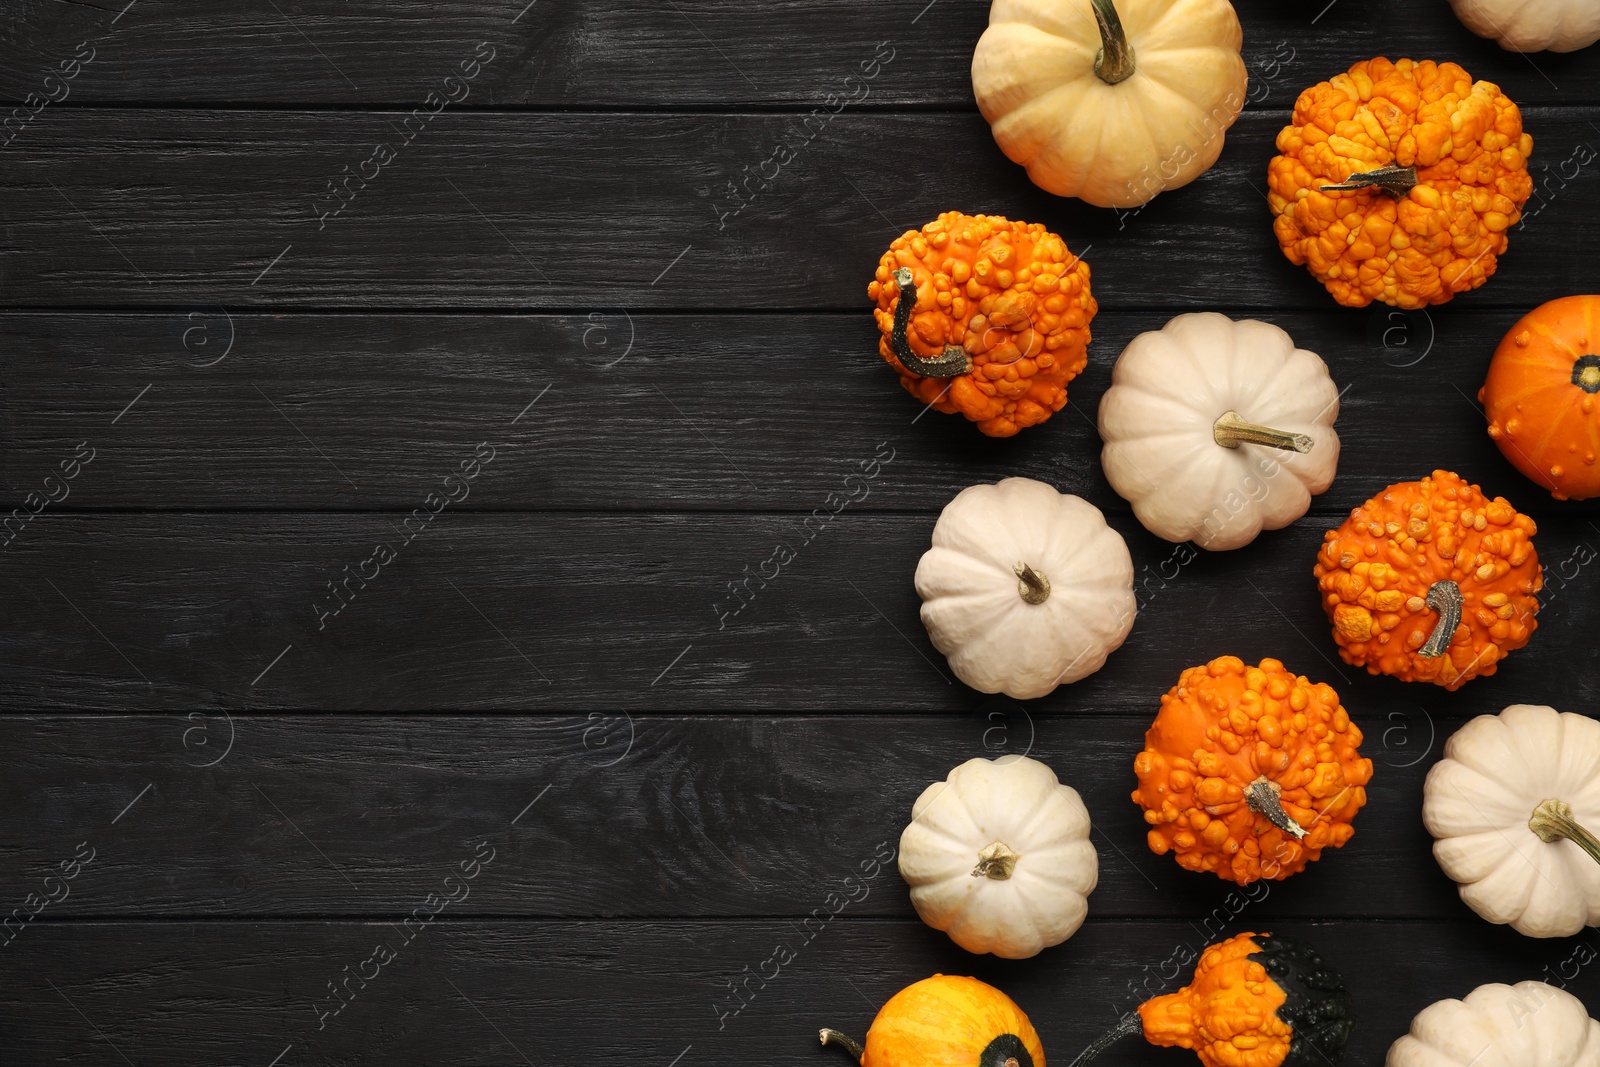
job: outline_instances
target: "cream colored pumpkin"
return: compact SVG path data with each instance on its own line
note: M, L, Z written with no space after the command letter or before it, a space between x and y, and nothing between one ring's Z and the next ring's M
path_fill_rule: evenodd
M969 951L1016 959L1030 957L1069 938L1082 924L1087 913L1087 897L1097 884L1098 858L1090 839L1090 818L1080 796L1043 763L1024 756L1006 755L993 760L975 758L953 769L945 781L930 784L913 806L913 817L900 839L899 867L920 918Z
M1245 102L1247 75L1240 53L1243 30L1229 0L993 0L989 24L974 53L972 76L976 101L1005 155L1026 167L1033 183L1056 195L1077 197L1100 207L1134 207L1193 180L1217 162L1226 134Z
M944 508L932 534L932 547L922 556L915 574L915 587L922 600L921 617L933 643L963 682L979 691L1026 699L1044 696L1058 686L1094 673L1126 638L1135 617L1132 560L1124 541L1092 504L1029 478L1007 478L996 484L975 485L963 490Z
M1319 355L1297 347L1280 327L1254 320L1235 321L1215 312L1178 315L1160 330L1137 335L1120 356L1099 409L1103 469L1113 488L1132 504L1139 521L1154 534L1175 542L1191 541L1210 550L1234 549L1251 542L1264 530L1285 527L1308 511L1312 496L1328 489L1336 472L1341 442L1333 428L1339 409L1339 393Z
M1414 1018L1410 1032L1393 1043L1386 1058L1385 1067L1600 1067L1600 1023L1590 1018L1584 1004L1569 992L1541 982L1525 981L1513 986L1495 983L1479 986L1461 1000L1447 999L1432 1003Z
M1595 0L1451 0L1456 15L1474 34L1496 41L1506 50L1526 53L1540 51L1569 52L1588 47L1600 39L1600 3Z
M1497 715L1482 715L1466 723L1446 743L1443 759L1430 770L1424 786L1423 820L1435 840L1434 855L1445 873L1458 883L1461 898L1482 917L1535 937L1563 937L1600 922L1600 845L1588 828L1600 828L1600 722L1583 715L1559 712L1547 706L1511 705Z

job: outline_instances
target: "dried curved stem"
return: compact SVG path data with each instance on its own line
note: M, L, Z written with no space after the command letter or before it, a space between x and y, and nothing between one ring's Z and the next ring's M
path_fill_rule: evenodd
M1245 790L1245 799L1250 810L1267 818L1274 826L1298 839L1303 839L1307 832L1282 808L1280 798L1281 786L1262 775Z
M1427 641L1418 651L1418 655L1427 658L1435 658L1443 654L1448 647L1461 621L1463 601L1459 585L1450 579L1434 583L1429 589L1426 599L1426 605L1438 613L1440 617Z
M978 862L971 872L971 877L987 877L994 880L1007 880L1012 876L1017 862L1021 856L1004 843L997 840L984 848L978 855Z
M906 332L917 300L917 289L910 269L902 267L893 272L899 289L899 295L895 310L891 335L891 347L898 361L908 370L927 378L949 379L971 371L971 359L961 346L947 345L940 356L928 359L917 356L911 348Z
M1367 188L1376 187L1397 199L1405 196L1419 182L1416 168L1391 165L1370 171L1353 174L1343 183L1320 186L1320 191L1355 191Z
M1546 843L1568 840L1579 846L1592 858L1600 863L1600 840L1572 818L1572 810L1568 804L1558 799L1547 799L1536 807L1529 821L1529 828Z
M818 1031L822 1046L835 1045L840 1046L850 1053L859 1063L864 1054L864 1049L861 1043L850 1037L836 1030L829 1028L823 1028Z
M1096 75L1108 84L1116 84L1130 77L1136 70L1133 50L1129 43L1119 15L1112 0L1090 0L1102 40L1102 46L1097 54L1094 68Z
M1123 1038L1143 1032L1142 1018L1134 1011L1123 1016L1114 1028L1102 1035L1093 1042L1072 1062L1071 1067L1082 1067L1112 1045Z

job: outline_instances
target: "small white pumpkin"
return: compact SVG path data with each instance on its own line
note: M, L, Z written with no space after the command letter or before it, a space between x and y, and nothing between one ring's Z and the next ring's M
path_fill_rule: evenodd
M1087 913L1087 897L1097 884L1098 858L1090 839L1090 817L1079 795L1042 762L1023 756L1007 755L991 761L977 757L953 769L945 781L929 784L913 806L913 817L900 839L899 866L917 912L926 924L947 934L965 950L1015 959L1027 958L1070 937L1082 924Z
M1569 52L1588 47L1600 39L1600 4L1593 0L1451 0L1455 13L1467 28L1479 36L1497 41L1503 49L1525 53L1538 51Z
M1029 478L1007 478L996 484L980 484L964 489L944 508L933 531L931 548L921 557L913 583L922 600L921 617L933 643L964 683L985 693L1002 693L1017 699L1035 699L1098 670L1131 630L1136 610L1131 556L1122 538L1091 503Z
M989 23L973 57L972 78L976 101L1002 151L1013 161L1025 166L1033 183L1056 195L1077 197L1099 207L1134 207L1193 180L1217 162L1227 132L1245 103L1247 72L1241 57L1242 29L1232 4L1221 0L993 0Z
M1099 430L1104 443L1102 466L1113 489L1131 503L1138 519L1151 533L1174 542L1191 541L1208 550L1229 550L1248 544L1265 529L1280 529L1306 513L1313 495L1326 491L1335 476L1341 443L1333 427L1339 411L1339 394L1321 357L1295 346L1288 334L1273 324L1210 312L1179 315L1159 330L1140 334L1122 351L1099 409Z
M1459 884L1460 897L1483 918L1534 937L1566 937L1600 921L1600 843L1586 827L1600 827L1600 722L1579 714L1558 712L1549 706L1512 705L1496 715L1482 715L1466 723L1446 743L1443 759L1430 770L1424 786L1423 821L1435 839L1434 854L1444 872Z
M1495 983L1479 986L1461 1000L1447 999L1430 1004L1414 1018L1410 1032L1393 1043L1385 1060L1386 1067L1600 1067L1600 1023L1590 1018L1583 1003L1570 993L1539 981L1525 981L1513 986Z

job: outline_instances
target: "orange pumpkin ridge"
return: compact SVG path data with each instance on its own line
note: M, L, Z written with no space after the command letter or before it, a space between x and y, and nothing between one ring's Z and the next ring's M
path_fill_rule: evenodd
M909 231L895 240L881 259L868 291L880 333L879 354L900 375L903 386L924 405L967 417L986 435L1004 437L1046 420L1066 404L1066 386L1086 366L1089 325L1098 309L1089 287L1089 267L1070 252L1064 241L1041 225L1010 221L1001 217L947 212L917 231ZM902 272L914 306L901 308Z
M1600 497L1600 401L1600 295L1576 295L1550 301L1526 315L1514 325L1497 347L1479 397L1489 423L1488 432L1508 461L1559 500Z
M1491 499L1456 474L1441 470L1419 481L1395 484L1356 509L1340 527L1327 533L1313 570L1342 658L1352 665L1407 681L1430 682L1454 690L1475 676L1493 674L1506 654L1526 644L1535 628L1542 574L1532 540L1537 525L1502 498Z
M1343 846L1355 833L1350 823L1365 801L1373 763L1358 754L1362 736L1331 687L1297 676L1277 660L1265 659L1255 668L1230 655L1186 670L1165 696L1134 767L1140 785L1131 796L1144 810L1148 845L1157 856L1171 852L1184 869L1210 872L1239 884L1287 878L1320 857L1323 848Z
M842 1046L865 1067L1046 1067L1043 1047L1027 1015L1003 992L975 978L935 974L902 989L881 1007L870 1028L864 1045L832 1029L820 1030L821 1044Z
M1279 245L1290 262L1306 266L1340 304L1362 308L1375 300L1407 309L1440 304L1490 278L1534 185L1526 167L1534 142L1523 130L1519 108L1492 83L1475 80L1457 64L1377 58L1354 64L1347 72L1303 91L1296 103L1291 123L1280 132L1268 172L1269 200Z

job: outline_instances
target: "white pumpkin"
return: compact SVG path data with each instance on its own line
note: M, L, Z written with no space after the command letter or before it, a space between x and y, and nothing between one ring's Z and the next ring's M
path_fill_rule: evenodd
M1136 610L1131 556L1122 538L1091 503L1029 478L1010 478L965 488L944 508L933 531L931 548L922 556L915 574L915 587L922 600L921 617L935 647L947 657L955 675L972 688L1022 699L1036 698L1100 669L1109 653L1122 644L1132 626Z
M993 760L975 758L953 769L945 781L932 783L919 797L900 840L899 867L920 918L969 951L1016 959L1030 957L1069 938L1082 924L1087 913L1087 898L1098 882L1098 857L1089 837L1091 820L1078 792L1060 782L1049 766L1025 756L1006 755Z
M1099 410L1103 470L1114 490L1131 503L1138 520L1154 534L1174 542L1191 541L1209 550L1230 550L1248 544L1264 530L1285 527L1308 511L1312 496L1327 490L1335 475L1341 445L1333 426L1339 411L1339 393L1319 355L1297 347L1280 327L1253 319L1235 321L1215 312L1178 315L1161 329L1136 336L1119 357Z
M1443 871L1458 883L1461 898L1482 917L1534 937L1566 937L1600 921L1600 844L1586 827L1600 827L1600 722L1579 714L1559 712L1548 706L1512 705L1496 715L1482 715L1466 723L1446 743L1443 759L1430 770L1424 786L1423 820L1435 840L1433 852Z
M1595 0L1451 0L1456 15L1474 34L1496 41L1506 50L1526 53L1540 51L1569 52L1588 47L1600 39L1600 3Z
M1410 1032L1393 1043L1386 1058L1385 1067L1600 1067L1600 1023L1590 1018L1584 1004L1569 992L1541 982L1525 981L1513 986L1495 983L1477 987L1462 1000L1448 999L1432 1003L1414 1018Z
M1243 30L1229 0L993 0L988 27L977 45L971 70L976 101L1005 155L1026 167L1033 183L1056 195L1077 197L1100 207L1134 207L1193 180L1217 162L1226 134L1245 102L1247 75L1240 53Z

